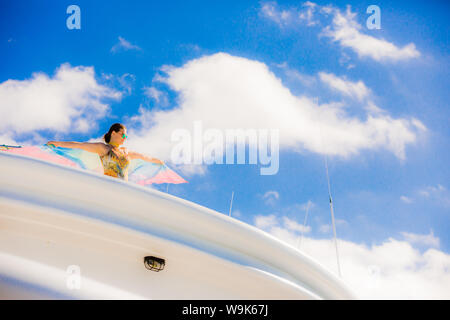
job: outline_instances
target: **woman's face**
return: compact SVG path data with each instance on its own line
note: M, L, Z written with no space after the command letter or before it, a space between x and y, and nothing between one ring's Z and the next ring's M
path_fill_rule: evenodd
M114 142L120 145L121 145L125 142L127 133L126 128L122 128L117 132L112 131L112 139L114 139Z

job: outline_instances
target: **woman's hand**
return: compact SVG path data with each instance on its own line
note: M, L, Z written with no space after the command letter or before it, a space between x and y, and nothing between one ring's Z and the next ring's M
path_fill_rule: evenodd
M164 165L164 162L158 159L154 158L153 159L153 163L161 165Z
M58 142L54 141L49 141L45 144L48 146L58 147Z

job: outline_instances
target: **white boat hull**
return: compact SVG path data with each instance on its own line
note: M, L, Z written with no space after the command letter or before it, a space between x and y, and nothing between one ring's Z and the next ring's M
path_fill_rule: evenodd
M352 295L343 283L319 264L296 249L249 225L199 205L161 192L115 179L20 156L2 153L0 160L0 299L40 298L59 299L301 299L352 299ZM145 256L154 256L165 259L165 268L159 272L150 271L143 266Z

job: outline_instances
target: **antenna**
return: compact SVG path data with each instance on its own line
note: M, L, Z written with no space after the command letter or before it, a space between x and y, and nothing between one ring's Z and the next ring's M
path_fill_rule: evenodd
M233 203L234 191L232 191L231 201L230 202L229 215L231 218L232 203Z
M297 248L300 248L300 246L303 236L304 231L306 227L307 219L309 210L311 203L308 199L308 204L306 210L306 212L304 222L304 227L301 232L301 236L299 238L297 242Z
M326 173L328 186L329 203L330 207L332 222L333 231L335 246L337 262L338 271L339 277L342 277L341 272L339 258L337 241L336 230L333 203L331 193L330 182L328 169L327 154L326 150L325 150L324 150L325 158ZM322 147L323 145L322 125L319 122L319 126L320 140ZM319 105L317 96L314 98L314 102L317 106ZM327 149L326 148L326 144L324 148L325 149Z
M337 265L338 269L339 277L342 277L341 272L339 258L337 241L336 230L335 224L334 211L331 193L330 182L328 170L327 157L326 153L325 155L325 159L326 171L328 186L329 201L331 214L332 219L332 223L334 238L335 246L337 261Z

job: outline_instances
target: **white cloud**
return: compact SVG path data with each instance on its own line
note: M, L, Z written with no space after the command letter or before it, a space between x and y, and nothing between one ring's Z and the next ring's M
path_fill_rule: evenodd
M418 129L412 120L404 119L395 119L386 114L379 115L369 114L364 121L346 114L339 105L334 103L319 105L306 96L294 96L268 68L264 63L230 55L223 52L193 60L180 67L165 66L161 69L167 73L167 77L158 77L179 94L179 106L170 110L151 111L141 107L138 115L131 119L136 129L129 128L130 137L129 142L130 146L169 160L172 146L171 135L174 130L182 128L192 131L194 121L201 120L204 131L210 128L219 130L234 129L280 129L280 148L301 152L305 151L346 157L357 154L365 149L387 149L400 158L404 158L406 145L415 142Z
M357 82L353 82L348 80L344 78L337 77L336 75L330 73L320 72L319 74L320 80L328 85L332 88L342 93L347 96L354 98L361 101L369 95L370 91L361 80Z
M323 30L323 34L333 39L333 41L340 43L344 47L350 48L356 52L359 57L368 57L378 61L393 61L404 60L419 57L420 53L412 42L402 48L397 47L396 45L383 39L379 39L365 34L361 32L362 28L361 25L356 22L356 13L351 12L349 5L343 14L339 9L334 9L331 11L333 14L333 18L332 27L328 26Z
M351 58L346 52L342 52L342 53L338 61L341 66L346 66L347 71L348 70L356 67L355 66L355 65L351 63Z
M311 232L311 226L306 226L302 224L300 224L294 220L290 219L289 218L284 216L285 217L282 217L285 228L291 231L296 232L307 233Z
M314 14L317 7L317 4L307 1L301 6L306 7L306 10L300 12L298 16L300 20L305 20L308 27L309 26L314 26L318 24L319 22L314 19Z
M327 234L332 232L332 225L327 224L323 224L319 226L319 232L323 234ZM336 229L338 226L342 227L348 227L349 225L350 224L346 221L342 219L336 219L335 221Z
M405 196L401 196L400 199L404 202L408 204L412 203L413 202L411 198Z
M416 126L417 129L424 131L428 130L427 129L422 122L416 119L412 119L412 121L411 121L414 126Z
M0 84L0 134L5 134L15 139L15 134L36 134L36 130L47 129L62 133L73 132L87 132L94 129L97 120L105 116L110 108L105 99L121 100L122 93L106 86L99 84L95 78L95 73L93 67L72 67L68 64L62 64L56 71L52 78L43 73L34 73L30 79L22 80L8 80Z
M407 241L413 244L425 245L426 246L439 248L440 244L440 242L439 238L435 237L433 232L431 229L430 234L426 235L415 234L406 232L401 232L401 234L404 238Z
M195 175L204 175L208 172L207 165L203 165L187 164L180 165L172 164L173 168L177 171L178 171L182 172L185 177L187 178L191 177Z
M307 26L314 26L318 24L318 21L314 19L315 11L318 6L314 3L308 1L302 4L303 9L290 8L286 10L280 9L276 2L268 2L264 3L261 7L261 13L264 17L273 21L277 23L280 27L289 26L293 24L301 23L305 22Z
M280 213L283 215L293 217L301 217L301 218L304 224L307 219L306 223L308 223L312 216L313 210L316 206L316 204L310 200L306 201L308 202L302 203L297 203L289 205L280 209Z
M368 88L363 81L359 80L355 82L347 79L346 76L339 77L331 73L320 72L316 75L309 75L301 73L296 70L289 67L286 62L279 64L274 64L276 67L281 69L288 80L296 83L295 87L299 87L299 82L302 87L309 89L314 88L318 88L320 84L319 81L325 84L325 88L333 90L340 93L343 97L348 97L360 103L357 105L363 105L363 109L370 115L377 116L388 115L387 111L377 106L372 100L374 96L371 89ZM427 129L423 123L417 119L412 118L409 123L419 131L427 131ZM331 102L330 105L336 108L347 107L343 102ZM317 97L313 99L317 102Z
M237 210L232 210L231 215L233 217L238 218L242 216L242 215L241 211Z
M260 215L255 217L255 226L261 229L266 230L278 225L277 217L275 215L271 215L267 216Z
M275 2L264 3L261 8L261 14L266 18L275 22L281 27L297 26L303 22L308 26L315 26L320 24L319 17L333 16L331 24L323 28L321 35L331 38L335 42L339 43L343 47L349 48L356 52L359 57L367 57L380 62L406 60L419 57L420 53L412 42L400 48L391 42L368 35L362 32L363 28L356 20L356 14L351 11L350 6L347 6L347 10L344 12L332 6L320 6L314 3L308 1L302 5L307 8L300 12L297 8L293 7L282 11ZM349 63L348 68L355 67Z
M322 224L319 228L319 232L324 234L329 233L330 233L332 229L331 230L331 225L325 224L323 226Z
M120 36L118 38L119 42L116 44L111 48L111 52L115 53L116 52L123 50L126 51L131 50L135 50L139 51L142 50L139 46L132 44L127 40Z
M450 207L450 191L445 187L440 184L437 184L437 186L428 186L421 189L416 192L423 198L428 199L428 201L432 201L436 204L442 205L446 207Z
M387 114L386 111L377 106L373 101L369 100L365 106L364 109L370 114L376 115ZM427 130L426 128L419 120L415 119L411 119L411 124L421 131L425 131Z
M285 71L285 75L289 78L294 79L298 81L305 87L309 87L313 86L317 84L317 77L300 73L296 70L285 67L284 69Z
M143 88L144 92L144 95L148 97L149 98L154 99L156 102L157 103L162 106L167 106L169 102L168 103L168 98L167 93L157 89L158 88L152 87L145 87Z
M122 92L122 94L126 94L129 95L132 93L134 84L136 79L135 75L128 73L126 73L120 76L109 74L102 73L102 79L104 80L105 84L109 86L110 87L120 88Z
M131 94L132 93L133 85L136 79L136 77L132 74L126 73L119 77L117 81L119 82L120 86L126 90L127 94Z
M432 203L436 205L442 205L445 207L450 207L450 193L448 189L440 184L435 185L437 186L428 186L417 189L413 193L413 195L406 196L404 195L400 196L400 200L405 203L410 204L414 202L421 202L425 201L428 203Z
M435 187L436 186L428 186L420 190L419 189L419 194L426 197L430 197L430 195L439 195L447 190L446 189L446 188L439 184Z
M267 191L262 197L264 201L266 204L267 205L273 206L279 198L279 193L276 191L270 190L272 191Z
M297 233L307 233L311 232L311 226L306 226L301 224L296 221L285 216L278 217L274 214L269 215L258 215L254 217L255 226L266 231L271 231L269 230L284 228L289 231Z
M407 241L397 240L391 237L379 245L368 246L338 239L339 258L341 266L343 280L352 288L358 298L365 299L450 299L450 255L431 247L422 253L413 247L411 243L417 243L416 239L420 239L421 244L436 244L436 240L426 242L422 236L409 233L402 233L407 235ZM337 273L337 264L334 243L333 239L315 239L308 237L303 237L299 249L326 267L332 272ZM291 245L295 247L299 244L299 235L286 227L281 227L275 216L255 216L255 226L260 228ZM262 227L256 221L271 221Z
M271 2L269 3L264 3L261 8L261 11L262 15L274 21L281 26L290 22L294 17L293 13L291 11L283 10L282 11L278 10L275 3Z

